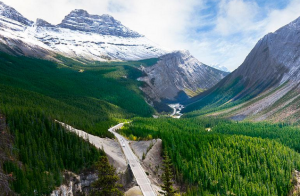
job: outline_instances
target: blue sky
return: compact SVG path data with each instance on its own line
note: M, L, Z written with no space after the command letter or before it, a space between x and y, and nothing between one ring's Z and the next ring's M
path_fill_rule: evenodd
M300 16L300 0L76 0L1 0L5 3L14 7L26 17L32 20L39 18L44 19L54 24L58 24L71 10L80 8L86 10L92 14L110 14L130 28L137 31L163 47L170 50L189 50L193 56L197 58L202 62L209 65L219 65L227 67L229 70L233 70L240 65L259 39L269 32L273 32L282 26L292 21Z
M199 19L195 27L192 27L188 30L186 43L189 43L189 51L201 61L210 65L217 64L224 66L231 70L233 70L239 66L244 60L247 55L261 37L270 32L273 32L282 26L292 21L300 16L300 1L284 0L226 0L214 1L206 1L205 4L204 9L196 8L194 16L196 20Z

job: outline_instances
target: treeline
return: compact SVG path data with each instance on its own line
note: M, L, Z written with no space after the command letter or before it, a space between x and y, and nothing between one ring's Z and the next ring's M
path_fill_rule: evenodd
M300 155L296 152L274 140L238 135L230 135L216 132L216 127L222 127L222 124L235 124L225 120L214 120L202 119L143 119L137 118L120 131L127 136L131 134L143 140L149 135L163 139L163 147L168 153L174 166L175 179L187 188L187 195L287 195L292 187L291 179L293 171L300 168ZM209 132L207 128L212 128Z

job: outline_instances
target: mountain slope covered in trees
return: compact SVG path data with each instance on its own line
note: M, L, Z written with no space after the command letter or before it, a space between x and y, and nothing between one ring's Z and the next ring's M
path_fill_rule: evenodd
M53 111L53 116L59 120L82 129L89 131L93 129L108 133L107 128L118 121L115 119L129 118L136 115L141 116L150 116L155 111L145 101L138 87L141 84L135 80L142 73L134 67L142 63L146 66L147 61L136 62L132 63L104 63L85 65L65 59L64 60L68 66L47 61L22 57L16 57L0 53L0 80L3 90L3 97L11 96L12 101L24 102L32 100L26 96L36 95L31 99L38 99L46 110ZM45 102L49 101L51 99L54 105L48 108L49 105ZM56 105L62 105L64 109L57 107L55 111L52 110ZM24 91L26 97L22 97ZM32 95L27 91L34 92ZM6 93L4 91L12 91Z

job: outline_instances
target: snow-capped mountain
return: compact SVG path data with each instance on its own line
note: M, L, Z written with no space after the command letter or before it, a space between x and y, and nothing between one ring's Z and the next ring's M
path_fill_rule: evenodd
M55 55L57 53L68 57L99 61L108 60L136 60L159 57L167 52L159 47L159 46L138 33L129 29L116 20L112 16L106 15L90 15L87 11L81 10L75 10L65 17L61 23L57 25L53 25L41 19L37 19L37 21L33 22L27 19L14 9L0 2L0 44L0 50L7 52L43 58Z
M139 79L146 83L142 89L149 101L160 106L165 105L162 101L182 101L198 94L198 93L211 87L228 74L228 73L210 67L200 62L186 51L180 51L169 53L142 35L126 27L109 15L91 15L87 11L78 9L73 11L64 18L60 24L54 25L42 19L37 19L35 23L24 17L14 9L0 2L0 50L9 54L22 55L39 58L54 60L58 60L57 54L80 60L101 61L105 61L109 60L116 61L122 60L127 61L132 61L153 58L159 58L157 64L141 69L146 76Z

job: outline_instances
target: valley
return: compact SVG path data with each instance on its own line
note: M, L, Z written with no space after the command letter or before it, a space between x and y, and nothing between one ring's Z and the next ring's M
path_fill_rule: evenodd
M299 18L260 39L240 66L231 73L223 65L209 66L199 60L187 50L167 50L136 31L132 30L108 14L96 15L82 9L69 10L60 23L52 24L40 18L33 22L12 7L0 1L0 196L15 195L25 196L46 195L56 196L97 195L114 196L118 195L135 196L141 195L150 196L160 195L175 196L217 196L222 195L267 196L271 195L288 196L298 195L300 163L300 112L299 108L300 22Z

